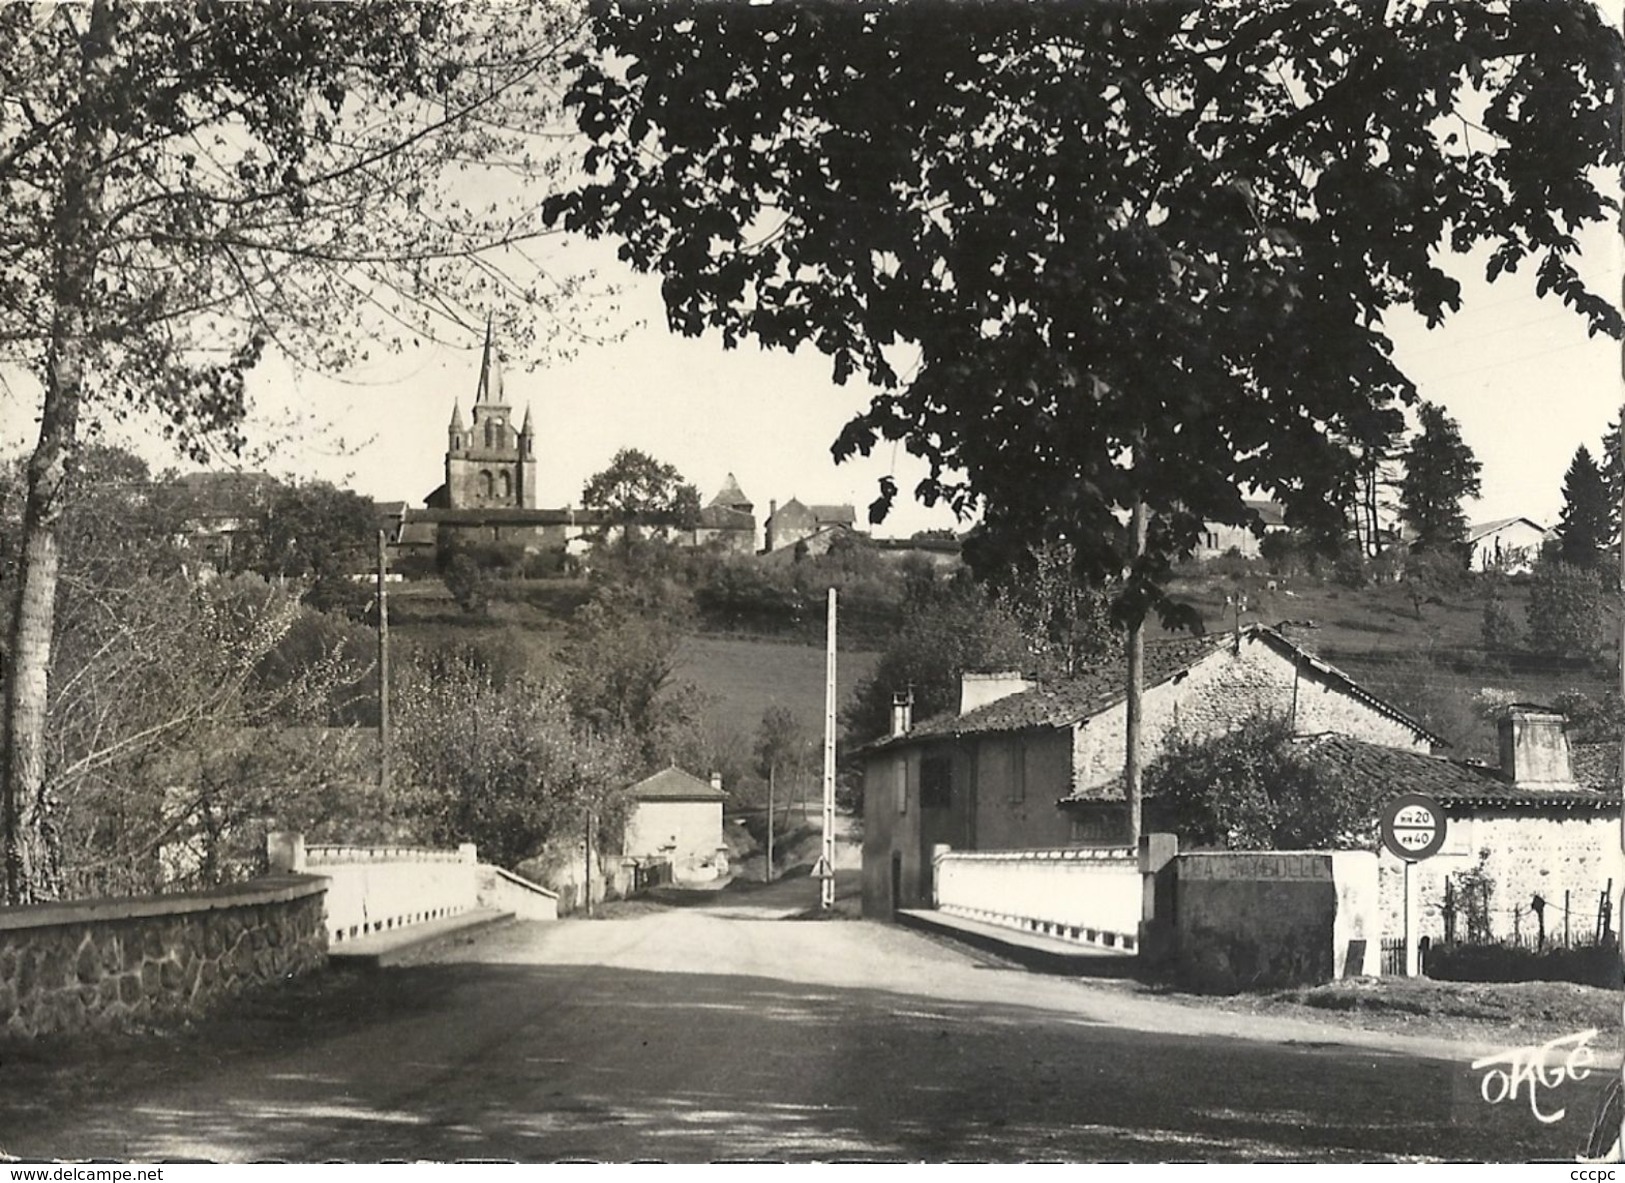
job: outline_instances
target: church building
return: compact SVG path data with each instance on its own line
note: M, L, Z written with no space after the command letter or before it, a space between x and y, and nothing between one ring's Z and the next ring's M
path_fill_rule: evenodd
M465 420L459 399L455 400L448 425L443 483L427 496L422 510L401 506L390 522L395 556L431 559L443 543L514 545L529 553L581 553L574 549L602 536L607 521L602 510L570 507L546 508L538 506L538 464L534 423L528 405L518 429L504 390L501 361L489 320L470 419ZM730 473L721 491L701 511L698 521L683 531L664 530L673 541L749 555L755 551L757 524L753 505Z
M520 428L514 429L512 410L505 398L500 360L495 347L492 324L488 321L483 357L472 413L472 422L465 425L459 400L454 402L448 433L444 484L425 500L429 508L458 510L505 508L534 510L537 506L537 466L533 420L528 405Z

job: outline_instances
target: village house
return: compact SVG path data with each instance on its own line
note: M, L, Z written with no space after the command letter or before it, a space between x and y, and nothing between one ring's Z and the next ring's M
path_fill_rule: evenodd
M776 502L769 502L770 512L765 524L764 552L771 553L795 546L798 542L809 541L816 535L826 535L825 550L832 534L838 531L853 531L857 519L854 508L851 504L831 505L805 505L794 498L781 506Z
M1207 561L1233 552L1245 558L1259 557L1261 537L1249 526L1209 521L1204 524L1191 557L1198 562ZM1287 530L1283 507L1273 502L1262 500L1246 500L1244 506L1255 513L1265 536Z
M1498 720L1499 768L1375 744L1346 735L1318 735L1297 740L1313 763L1378 800L1412 792L1432 797L1442 805L1448 820L1443 849L1412 867L1413 898L1418 908L1418 934L1434 941L1467 936L1469 914L1476 912L1489 937L1536 938L1543 924L1547 939L1596 937L1602 900L1611 931L1618 932L1618 893L1625 884L1621 840L1619 744L1576 745L1571 752L1562 715L1540 706L1516 703ZM1403 863L1384 849L1379 856L1381 905L1386 933L1403 932ZM1463 873L1479 870L1489 895L1469 900Z
M1526 517L1512 517L1476 524L1470 527L1464 541L1469 550L1469 564L1472 571L1517 574L1528 573L1539 558L1547 533L1546 528Z
M964 851L1121 844L1127 840L1128 820L1122 778L1126 740L1126 695L1122 663L1112 661L1061 685L1034 685L1017 673L966 674L958 712L913 724L905 701L894 707L891 735L864 748L864 914L887 917L898 907L930 907L932 852L941 845ZM1142 752L1150 763L1174 731L1196 736L1221 734L1265 713L1285 717L1298 735L1333 732L1426 755L1446 743L1416 721L1269 627L1251 626L1238 632L1147 644L1145 660Z
M693 546L714 547L730 553L748 555L755 554L757 528L753 504L740 487L734 474L729 472L719 493L701 510L692 538Z
M723 838L723 804L726 799L720 775L713 773L708 783L673 765L639 782L628 790L634 803L624 829L621 854L626 859L656 859L670 862L675 883L712 881L728 872L727 848Z

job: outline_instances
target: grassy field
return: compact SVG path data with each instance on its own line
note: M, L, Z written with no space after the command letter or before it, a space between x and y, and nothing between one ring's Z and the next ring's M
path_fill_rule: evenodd
M690 682L713 699L711 713L718 722L734 722L746 735L752 732L767 706L782 705L790 709L809 733L821 734L824 710L825 655L822 647L775 639L693 633L683 640L676 677ZM463 613L436 579L392 586L390 604L392 632L407 648L484 640L545 666L563 636L569 614L586 597L583 581L522 581L502 588L493 597L486 618ZM874 669L876 653L842 650L837 661L838 711L848 702L857 683Z
M810 733L821 733L824 710L825 657L823 648L761 639L699 635L687 637L683 646L679 675L717 697L717 712L752 728L769 705L783 705L791 710ZM837 693L838 711L849 701L857 683L871 672L878 656L872 652L839 652L837 658Z
M1617 649L1609 649L1588 662L1484 649L1481 631L1489 584L1474 579L1418 608L1402 586L1392 584L1353 589L1328 581L1273 579L1261 570L1239 575L1197 569L1174 581L1172 595L1196 608L1208 631L1230 630L1238 617L1226 599L1246 598L1241 622L1280 625L1296 643L1336 665L1452 742L1455 756L1494 758L1494 724L1474 704L1481 691L1498 691L1522 701L1550 702L1565 691L1580 691L1597 700L1618 684ZM713 716L751 730L767 705L788 706L811 732L821 729L823 714L823 656L821 646L782 639L698 632L685 640L678 674L714 698ZM578 580L527 580L495 585L487 618L463 614L436 580L399 584L391 597L392 623L406 643L430 644L488 636L530 661L547 662L572 612L587 596L587 584ZM841 705L846 704L856 683L875 667L875 652L841 652L837 665ZM1524 622L1528 584L1503 580L1500 591L1516 621ZM1610 636L1618 637L1618 619L1610 623Z

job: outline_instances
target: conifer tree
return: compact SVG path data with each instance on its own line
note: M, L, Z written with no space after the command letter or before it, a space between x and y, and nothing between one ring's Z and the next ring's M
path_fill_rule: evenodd
M1417 531L1416 550L1443 551L1458 545L1465 535L1467 522L1461 508L1462 499L1479 494L1481 465L1460 435L1459 425L1436 404L1422 403L1419 413L1421 429L1404 453L1405 474L1401 484L1401 516Z
M1564 505L1558 530L1563 561L1578 567L1596 567L1603 558L1613 533L1613 523L1607 482L1588 449L1582 444L1577 450L1563 480Z

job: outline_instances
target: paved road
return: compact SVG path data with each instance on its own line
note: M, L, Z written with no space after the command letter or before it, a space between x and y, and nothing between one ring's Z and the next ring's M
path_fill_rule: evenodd
M1543 1105L1570 1103L1566 1120L1544 1127L1524 1107L1485 1105L1465 1051L1377 1037L1350 1047L1347 1032L1307 1025L1274 1026L1010 969L903 929L849 920L818 922L770 919L800 902L795 884L766 893L717 896L704 907L636 908L620 918L511 926L440 949L432 958L314 998L344 1012L273 1023L260 1046L240 1046L204 1062L112 1095L35 1110L0 1084L0 1148L25 1157L253 1160L507 1159L1261 1160L1363 1160L1422 1157L1510 1160L1571 1155L1594 1108L1598 1078L1543 1094Z

